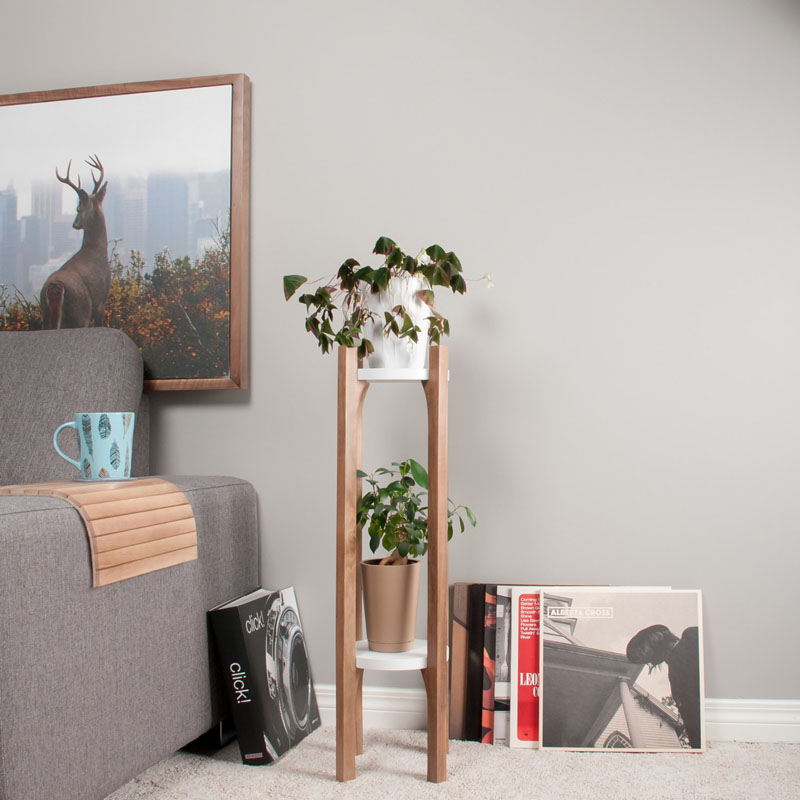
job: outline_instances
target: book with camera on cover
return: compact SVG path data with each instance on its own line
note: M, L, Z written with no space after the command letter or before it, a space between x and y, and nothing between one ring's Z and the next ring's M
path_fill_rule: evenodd
M704 750L702 609L700 591L642 587L548 587L542 591L541 632L541 747L586 750L612 750L697 752Z
M294 590L290 587L280 591L260 589L221 605L208 612L216 648L220 673L239 742L242 763L252 765L271 763L321 725L321 719L315 695L307 651Z

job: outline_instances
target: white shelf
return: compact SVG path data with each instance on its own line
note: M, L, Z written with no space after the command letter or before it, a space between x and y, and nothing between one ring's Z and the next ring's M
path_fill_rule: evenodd
M397 383L429 380L429 368L414 369L410 368L360 368L357 372L357 379L360 381L373 382L382 382ZM448 371L448 382L450 376Z
M401 671L426 669L427 665L427 639L415 639L412 649L403 652L391 653L371 651L367 640L361 640L356 643L356 666L361 669L367 669L381 671Z

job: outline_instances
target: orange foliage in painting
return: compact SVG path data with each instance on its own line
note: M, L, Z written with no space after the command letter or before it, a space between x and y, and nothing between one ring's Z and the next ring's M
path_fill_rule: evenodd
M145 365L145 378L154 379L223 377L229 374L230 288L230 228L219 234L217 242L192 264L188 257L172 259L167 251L157 254L152 270L148 268L141 253L131 250L129 262L123 264L115 248L110 259L112 279L106 306L106 325L124 331L139 346ZM41 315L37 301L24 298L18 291L11 295L7 287L0 287L0 330L35 330L41 328Z

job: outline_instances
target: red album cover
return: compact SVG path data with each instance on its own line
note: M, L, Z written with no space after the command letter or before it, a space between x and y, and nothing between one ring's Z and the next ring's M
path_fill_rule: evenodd
M510 737L510 745L520 747L535 747L539 740L540 658L540 593L529 588L512 588L513 608L512 615L513 645L517 651L511 655L514 668L512 676L512 713Z

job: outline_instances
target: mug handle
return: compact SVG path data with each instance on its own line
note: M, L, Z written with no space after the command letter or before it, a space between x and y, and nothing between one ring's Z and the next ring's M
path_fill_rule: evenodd
M82 472L82 468L80 462L66 455L60 448L58 444L58 437L60 432L65 428L70 427L77 430L76 422L72 421L60 425L55 432L53 438L53 444L58 454L76 467Z

